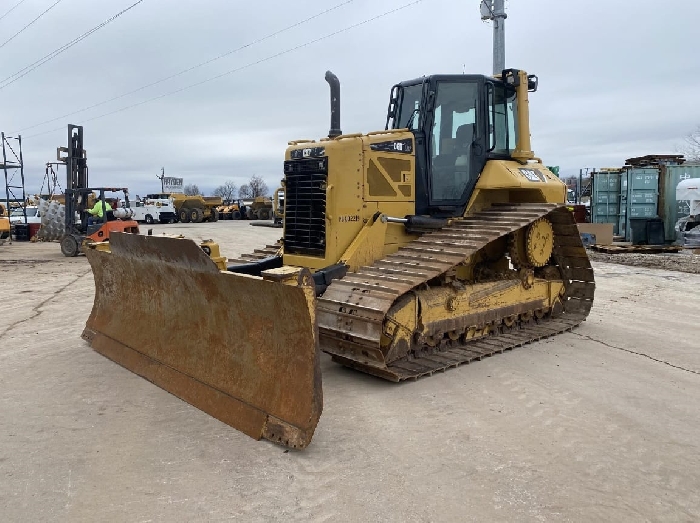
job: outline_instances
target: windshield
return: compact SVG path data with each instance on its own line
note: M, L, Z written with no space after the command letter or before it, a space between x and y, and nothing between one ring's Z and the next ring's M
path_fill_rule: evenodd
M479 84L472 82L439 82L437 88L434 116L430 139L430 159L432 166L431 197L435 201L461 200L468 186L473 186L478 176L472 164L472 146L477 138L479 123L477 119Z
M22 208L17 208L11 212L11 216L14 217L20 217L24 216L24 213ZM37 212L37 208L26 208L26 216L28 217L32 217L36 216Z

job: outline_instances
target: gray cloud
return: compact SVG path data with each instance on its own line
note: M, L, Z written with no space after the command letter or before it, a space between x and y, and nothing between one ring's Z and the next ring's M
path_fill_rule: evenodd
M260 60L404 4L409 0L357 0L302 26L159 85L66 119L25 131L30 126L119 95L246 44L340 3L326 0L248 2L216 0L165 2L148 0L39 69L0 91L0 128L7 132L22 131L28 186L39 188L45 162L55 158L55 148L65 144L67 123L84 124L92 183L130 186L134 194L157 190L160 167L209 191L229 178L240 184L257 172L273 187L280 181L283 153L289 139L323 137L329 125L328 88L322 77L326 69L335 71L342 83L342 129L349 133L383 128L389 89L397 81L438 72L491 73L491 27L478 19L478 0L428 0L342 34L185 91L99 119L89 119ZM700 11L700 4L691 0L673 2L673 10L654 0L587 1L519 0L507 4L507 65L524 68L540 77L540 89L531 99L533 147L548 165L560 165L564 173L577 172L580 167L620 165L625 158L642 154L671 152L700 121L692 91L700 76L691 39ZM129 5L131 1L66 0L0 51L5 75L15 72ZM50 5L46 0L28 0L0 22L0 35L11 34Z

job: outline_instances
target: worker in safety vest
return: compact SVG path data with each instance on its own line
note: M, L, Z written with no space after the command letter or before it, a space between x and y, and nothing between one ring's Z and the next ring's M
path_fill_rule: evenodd
M88 219L88 225L92 225L93 223L97 223L102 222L103 217L105 212L113 210L108 201L105 201L103 207L102 202L103 201L98 199L92 209L89 209L88 212L91 215Z

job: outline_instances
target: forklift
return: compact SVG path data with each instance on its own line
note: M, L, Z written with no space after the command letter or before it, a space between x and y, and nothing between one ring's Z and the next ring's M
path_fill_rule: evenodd
M108 188L104 187L90 188L88 182L87 154L83 147L83 127L68 124L68 147L58 147L57 152L57 160L66 165L67 181L65 192L65 233L61 240L61 250L65 257L74 257L81 253L83 245L108 241L111 232L139 233L138 223L131 218L127 188ZM89 224L90 210L95 203L94 192L102 203L103 209L107 209L105 203L113 200L112 209L104 212L100 222ZM116 199L105 198L105 193L120 192L124 195L125 208L119 208ZM81 218L76 220L76 214Z

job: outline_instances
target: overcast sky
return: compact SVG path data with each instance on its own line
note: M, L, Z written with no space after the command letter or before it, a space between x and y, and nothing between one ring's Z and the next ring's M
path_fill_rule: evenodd
M224 0L146 0L59 56L0 90L0 129L6 133L22 132L27 190L36 192L41 184L45 162L55 160L56 147L66 145L66 124L84 125L91 185L130 186L132 194L161 190L156 176L164 166L166 175L182 177L207 192L229 179L240 185L253 174L260 174L273 189L282 177L282 162L287 140L324 137L329 127L328 87L323 76L328 68L341 78L342 128L345 133L383 129L390 87L399 81L435 73L492 73L492 26L479 20L479 0L424 0L394 13L281 56L273 56L411 2L407 0L355 0L309 22L165 82L77 114L61 117L123 94L260 39L343 2L339 0L258 1ZM533 149L549 165L561 165L563 175L577 173L579 168L620 166L629 157L654 153L675 153L684 136L700 123L696 91L700 76L695 33L700 15L700 0L511 0L507 3L506 64L539 75L540 88L531 98ZM136 2L132 0L64 0L3 47L3 43L57 0L26 0L0 21L0 77L8 77ZM242 67L216 80L107 116L100 116ZM1 17L20 0L0 0Z

